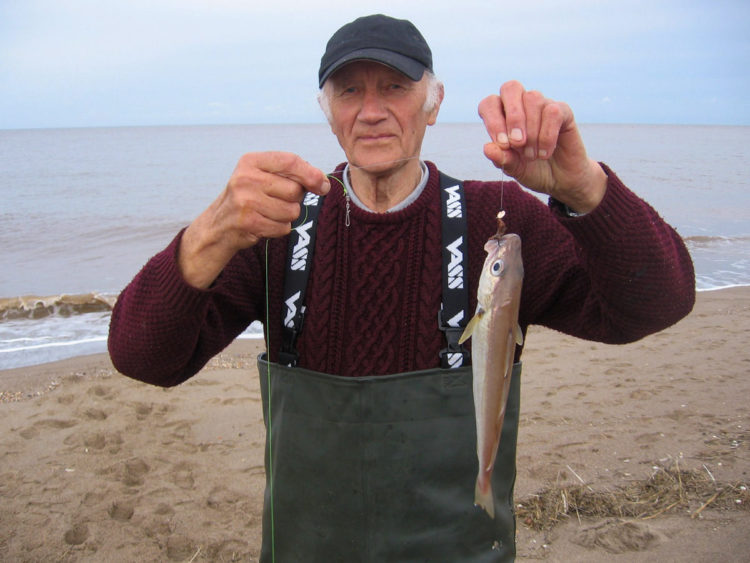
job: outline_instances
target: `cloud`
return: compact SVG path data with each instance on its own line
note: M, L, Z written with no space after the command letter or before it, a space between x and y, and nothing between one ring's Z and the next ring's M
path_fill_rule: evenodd
M0 127L133 124L217 119L266 122L276 119L316 122L321 118L315 100L317 66L327 38L343 23L361 15L380 11L415 21L432 46L437 72L446 84L446 98L440 118L451 121L476 121L476 105L481 98L497 91L502 82L512 77L557 99L568 101L585 120L641 121L645 119L696 119L696 101L717 97L709 119L750 123L750 110L743 96L750 86L748 73L750 5L742 2L682 3L675 0L620 2L541 0L525 3L464 0L460 7L443 0L404 2L395 0L338 2L333 0L306 3L290 0L263 3L244 0L137 0L104 2L89 0L0 2ZM220 100L224 108L209 105Z

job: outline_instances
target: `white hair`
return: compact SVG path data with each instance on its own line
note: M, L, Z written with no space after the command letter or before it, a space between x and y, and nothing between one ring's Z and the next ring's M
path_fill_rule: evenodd
M423 108L425 112L431 112L439 105L441 98L441 94L443 87L442 83L433 72L426 70L425 73L427 80L427 92Z
M426 87L426 97L423 106L423 110L428 113L434 110L439 103L442 86L441 82L433 72L425 69ZM318 94L318 102L330 125L332 121L332 116L330 106L330 99L332 95L332 84L330 80L326 80Z

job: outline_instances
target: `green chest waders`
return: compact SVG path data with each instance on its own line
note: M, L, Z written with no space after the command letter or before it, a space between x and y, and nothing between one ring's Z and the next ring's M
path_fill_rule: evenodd
M266 466L267 481L263 517L262 562L489 562L514 560L515 548L513 494L521 364L515 365L500 446L492 480L496 516L494 520L473 504L477 471L476 436L470 368L438 369L387 376L355 378L335 376L265 362L261 357L259 368L267 433Z
M514 369L493 481L495 520L473 505L475 480L478 472L471 369L468 365L469 353L457 342L468 319L468 296L465 207L462 183L440 174L443 260L442 310L437 314L439 327L446 335L447 347L439 353L441 368L386 376L340 377L298 368L295 341L302 328L306 290L315 244L315 226L323 198L308 193L304 218L290 237L284 293L284 336L278 365L258 359L266 427L266 484L261 561L285 563L312 562L481 562L513 560L515 553L515 522L512 503L520 385L520 363Z

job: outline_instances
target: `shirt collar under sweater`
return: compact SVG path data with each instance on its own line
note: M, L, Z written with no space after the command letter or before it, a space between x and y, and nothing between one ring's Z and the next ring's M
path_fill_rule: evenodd
M420 160L421 173L421 177L419 182L415 188L405 199L386 211L386 213L390 213L402 210L418 199L425 187L429 178L429 172L425 163ZM343 181L350 198L351 202L361 209L371 213L376 213L365 205L356 194L350 183L350 173L348 162L343 172Z

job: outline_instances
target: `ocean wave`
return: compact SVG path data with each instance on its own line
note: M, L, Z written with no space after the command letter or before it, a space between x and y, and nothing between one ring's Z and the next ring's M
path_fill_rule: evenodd
M750 242L750 235L727 236L715 235L694 235L682 238L689 248L702 248L720 245L738 244L742 244Z
M108 308L100 311L68 315L49 315L37 318L26 316L0 321L0 370L39 364L87 354L106 353L110 314ZM263 339L263 325L256 321L249 326L238 338Z
M0 354L10 354L20 352L31 352L46 349L64 347L72 347L96 343L103 343L107 341L107 336L97 336L99 337L82 338L78 340L68 341L51 341L50 337L44 338L45 342L13 347L0 348ZM2 342L12 344L13 341L4 341ZM102 346L102 351L105 349Z
M0 320L31 319L39 319L52 316L67 317L90 313L111 311L118 297L112 295L95 293L69 295L64 294L49 296L25 296L6 298L0 298Z

